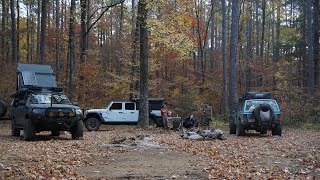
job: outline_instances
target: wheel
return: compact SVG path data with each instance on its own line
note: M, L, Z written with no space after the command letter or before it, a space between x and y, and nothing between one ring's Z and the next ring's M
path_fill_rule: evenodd
M7 111L7 104L2 101L0 101L0 117L4 117L2 116L6 115Z
M15 127L15 121L16 120L12 119L11 124L11 135L14 136L20 136L20 129Z
M240 123L238 124L237 124L236 128L236 132L237 136L244 136L245 134L245 129L244 129L242 124Z
M275 135L281 136L282 134L282 125L280 124L276 124L274 128L272 129L272 133L273 137Z
M229 127L229 133L232 134L236 134L236 124L235 126L234 122L230 122Z
M51 132L51 136L54 136L59 137L60 135L60 131L58 130L52 130Z
M156 124L155 120L153 120L155 119L150 117L149 120L149 125L151 126L155 126Z
M83 124L82 120L78 120L80 121L76 121L76 122L71 129L71 132L70 130L72 137L72 139L77 140L82 140L83 138Z
M31 119L25 119L24 132L23 136L23 140L28 141L34 140L33 139L35 135L35 131L34 126Z
M85 121L85 127L86 127L88 131L97 131L99 128L101 124L101 121L100 123L99 119L92 117L88 119Z

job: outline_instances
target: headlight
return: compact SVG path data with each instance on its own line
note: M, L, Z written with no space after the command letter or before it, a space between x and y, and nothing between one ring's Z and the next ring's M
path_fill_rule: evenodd
M35 108L32 110L32 114L37 115L45 115L45 111L47 111L45 109Z
M76 112L77 115L82 115L82 110L81 109L77 109Z
M33 109L31 115L32 113L33 118L39 119L45 116L46 110L46 109L35 108Z

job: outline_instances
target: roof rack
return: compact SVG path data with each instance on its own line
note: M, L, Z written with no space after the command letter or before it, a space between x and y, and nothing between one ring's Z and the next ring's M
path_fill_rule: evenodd
M241 98L239 98L239 101L247 100L252 99L271 99L272 97L271 98L271 93L269 92L251 91L253 92L247 92L243 94Z
M149 101L164 101L164 98L148 98ZM138 102L141 100L138 98L131 98L130 101L134 102Z

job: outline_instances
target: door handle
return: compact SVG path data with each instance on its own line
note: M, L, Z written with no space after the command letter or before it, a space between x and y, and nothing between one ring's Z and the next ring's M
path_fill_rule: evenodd
M134 114L134 112L131 112L131 114Z
M121 114L124 112L119 112Z

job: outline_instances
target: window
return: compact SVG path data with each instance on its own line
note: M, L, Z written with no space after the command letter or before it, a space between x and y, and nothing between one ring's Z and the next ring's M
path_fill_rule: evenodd
M113 103L110 108L110 110L122 110L122 103Z
M150 102L149 100L149 106L150 106L152 110L161 110L163 104L161 103L163 102Z
M248 111L249 110L251 106L255 108L259 106L261 104L268 104L275 110L279 110L278 106L276 102L277 101L271 100L250 100L246 101L246 111Z
M135 110L134 103L125 103L125 110Z

